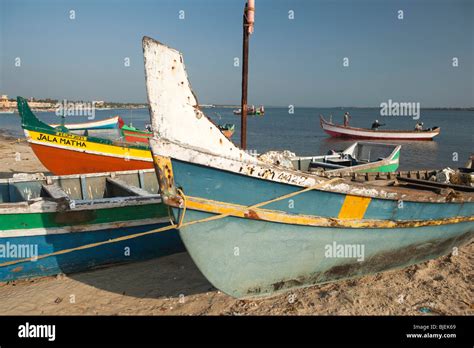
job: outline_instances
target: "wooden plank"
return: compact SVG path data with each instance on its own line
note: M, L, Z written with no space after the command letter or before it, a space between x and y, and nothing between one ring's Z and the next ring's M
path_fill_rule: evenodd
M49 184L42 184L42 188L51 198L61 200L59 199L64 199L69 200L69 195L56 183L53 183Z
M131 185L122 180L114 178L106 178L107 182L112 185L116 187L119 191L125 192L131 196L151 196L154 195L145 190L140 188L133 185Z

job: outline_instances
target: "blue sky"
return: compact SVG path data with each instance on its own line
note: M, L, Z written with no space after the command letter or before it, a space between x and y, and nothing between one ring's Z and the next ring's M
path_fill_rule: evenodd
M292 1L274 0L256 0L256 27L250 43L249 103L285 106L376 106L387 100L420 102L422 107L465 107L474 105L474 0L325 0ZM183 52L189 76L200 103L240 103L240 68L234 67L234 57L241 57L242 16L243 0L134 0L67 1L39 0L0 0L0 46L1 68L0 94L55 98L141 102L146 101L141 39L146 34ZM397 19L397 10L404 10L404 20ZM459 67L452 67L452 57L458 57ZM349 67L343 67L343 57L349 57ZM123 66L125 57L130 57L130 67ZM289 10L294 11L294 20L287 19ZM76 19L69 19L70 10L75 10ZM21 67L15 67L16 57L21 58ZM185 19L178 18L180 10L184 11Z

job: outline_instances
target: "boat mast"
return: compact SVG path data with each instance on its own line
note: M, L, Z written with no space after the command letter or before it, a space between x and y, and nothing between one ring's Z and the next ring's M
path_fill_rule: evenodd
M247 129L247 97L248 75L248 58L249 40L249 36L253 33L255 2L254 0L248 0L246 4L244 9L243 20L243 49L242 58L243 62L242 67L242 85L241 108L241 148L245 150L247 145L246 137Z

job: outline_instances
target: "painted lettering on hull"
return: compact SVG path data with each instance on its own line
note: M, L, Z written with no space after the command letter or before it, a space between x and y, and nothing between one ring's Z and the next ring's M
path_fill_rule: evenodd
M37 138L36 140L41 141L47 141L45 142L55 143L68 146L79 147L86 148L87 146L85 142L77 139L58 138L58 137L47 135L40 133Z

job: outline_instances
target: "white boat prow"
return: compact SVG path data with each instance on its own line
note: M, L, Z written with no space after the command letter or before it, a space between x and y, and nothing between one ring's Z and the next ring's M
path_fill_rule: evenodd
M142 42L143 46L146 82L152 127L155 133L151 143L161 147L166 143L171 146L175 144L200 150L205 153L222 157L255 162L255 158L235 146L206 116L200 109L198 101L191 88L184 65L181 53L149 37L144 37Z

